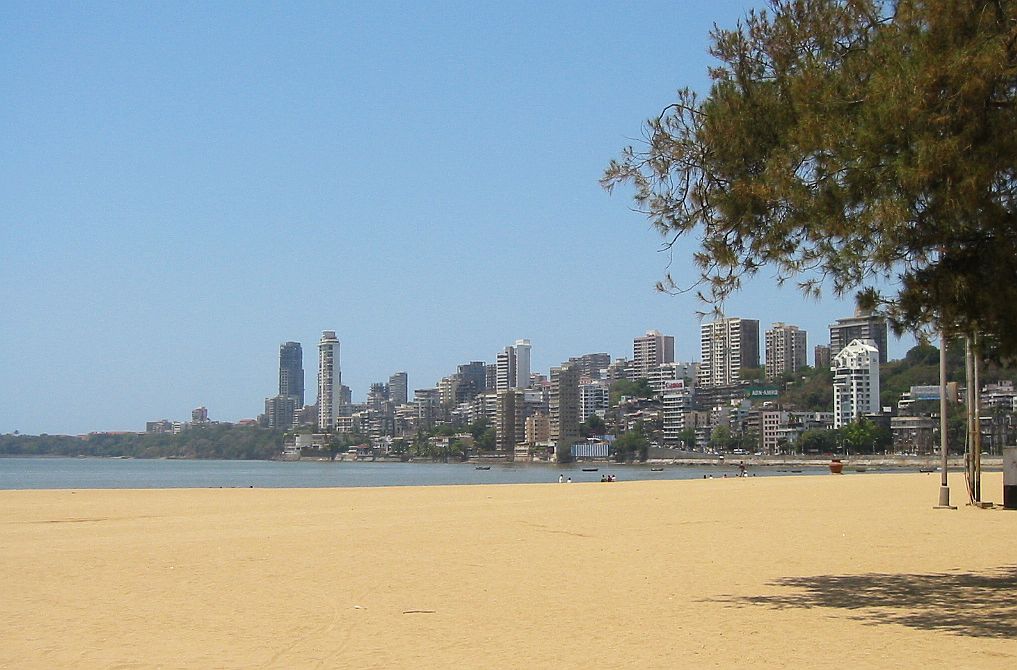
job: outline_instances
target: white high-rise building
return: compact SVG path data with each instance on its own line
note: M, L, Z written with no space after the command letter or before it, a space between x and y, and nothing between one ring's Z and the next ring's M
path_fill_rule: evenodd
M340 415L341 392L340 343L336 336L335 331L323 331L319 346L318 391L318 421L319 429L326 432L331 432L335 430L336 418Z
M680 441L682 432L686 427L685 416L690 404L690 389L687 389L683 379L665 383L661 390L663 414L663 437L666 444L673 446Z
M531 345L529 339L520 339L497 354L496 361L496 377L495 390L504 391L510 389L525 389L530 387L530 361Z
M779 322L774 324L765 333L765 375L768 380L775 380L787 373L795 373L806 366L807 333L796 326Z
M585 422L591 415L598 414L603 418L604 414L609 407L610 395L610 388L608 384L598 381L579 385L579 418L580 422Z
M517 364L516 353L514 347L509 346L497 354L496 361L496 383L495 390L500 392L513 388L516 381L516 370Z
M697 367L695 363L687 362L673 362L669 363L664 363L651 370L647 378L651 388L655 394L661 395L666 384L673 381L688 379L691 384L695 379L697 372Z
M868 339L854 339L835 356L831 367L834 377L833 383L834 397L834 428L838 429L850 423L860 416L869 413L876 413L880 411L880 381L879 377L880 353L875 341Z
M642 336L633 339L633 363L635 378L648 378L652 372L664 363L670 363L674 361L674 337L665 335L655 330L649 330Z
M740 382L742 368L759 368L759 321L753 320L731 317L701 325L701 363L698 375L697 385L702 387L732 385Z
M514 346L516 359L516 377L514 387L520 389L525 389L529 387L530 383L531 363L531 342L527 339L520 339L515 342Z

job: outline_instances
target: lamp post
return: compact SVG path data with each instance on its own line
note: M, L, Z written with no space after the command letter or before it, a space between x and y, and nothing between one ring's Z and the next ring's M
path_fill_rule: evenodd
M941 331L940 344L940 427L941 457L941 483L939 493L939 502L935 509L957 509L950 505L950 490L948 484L948 455L947 422L946 373L946 350L947 346L945 334Z

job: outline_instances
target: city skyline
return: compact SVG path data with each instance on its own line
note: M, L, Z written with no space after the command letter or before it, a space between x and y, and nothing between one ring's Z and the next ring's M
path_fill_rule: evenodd
M621 191L609 197L597 182L610 159L639 134L642 119L671 102L677 86L707 89L708 33L714 22L730 25L757 2L724 2L589 6L574 3L505 7L449 3L440 14L421 7L280 7L266 5L56 6L14 1L0 6L0 83L10 95L0 118L9 130L8 157L0 166L4 210L0 215L0 308L8 317L0 321L0 432L49 433L132 430L159 416L183 416L201 404L215 421L253 418L275 391L279 342L303 342L305 389L313 389L314 347L323 328L335 329L343 345L343 380L358 396L396 371L407 371L411 389L427 387L466 361L486 360L522 336L533 341L531 369L546 372L571 357L596 350L627 357L634 335L652 328L675 336L675 359L697 359L700 304L689 294L673 297L652 290L669 269L679 282L689 277L687 247L660 254L660 239ZM791 287L779 289L764 270L725 306L727 314L792 323L814 334L853 312L851 300L806 301ZM910 344L890 342L890 357L900 357Z

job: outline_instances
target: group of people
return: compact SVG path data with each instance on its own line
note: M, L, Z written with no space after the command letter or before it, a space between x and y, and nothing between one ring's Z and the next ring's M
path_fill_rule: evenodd
M616 475L611 474L607 475L602 475L600 482L612 482L616 481ZM572 479L570 475L567 479L564 474L560 474L558 480L559 483L572 483Z

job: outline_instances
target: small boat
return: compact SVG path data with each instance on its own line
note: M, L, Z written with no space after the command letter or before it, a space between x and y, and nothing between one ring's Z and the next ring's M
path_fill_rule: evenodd
M935 467L928 467L924 468L919 468L919 472L922 473L930 473L935 472L939 469Z
M797 470L793 469L788 472L793 473L802 473L803 471L799 469Z
M592 468L582 468L582 471L587 472L595 472L599 470L599 468L594 467Z
M829 464L829 469L832 474L841 474L844 466L843 462L839 459L833 459Z
M476 466L475 470L490 470L491 468L491 466Z
M652 467L651 466L650 471L655 472L661 472L665 469L662 467Z

